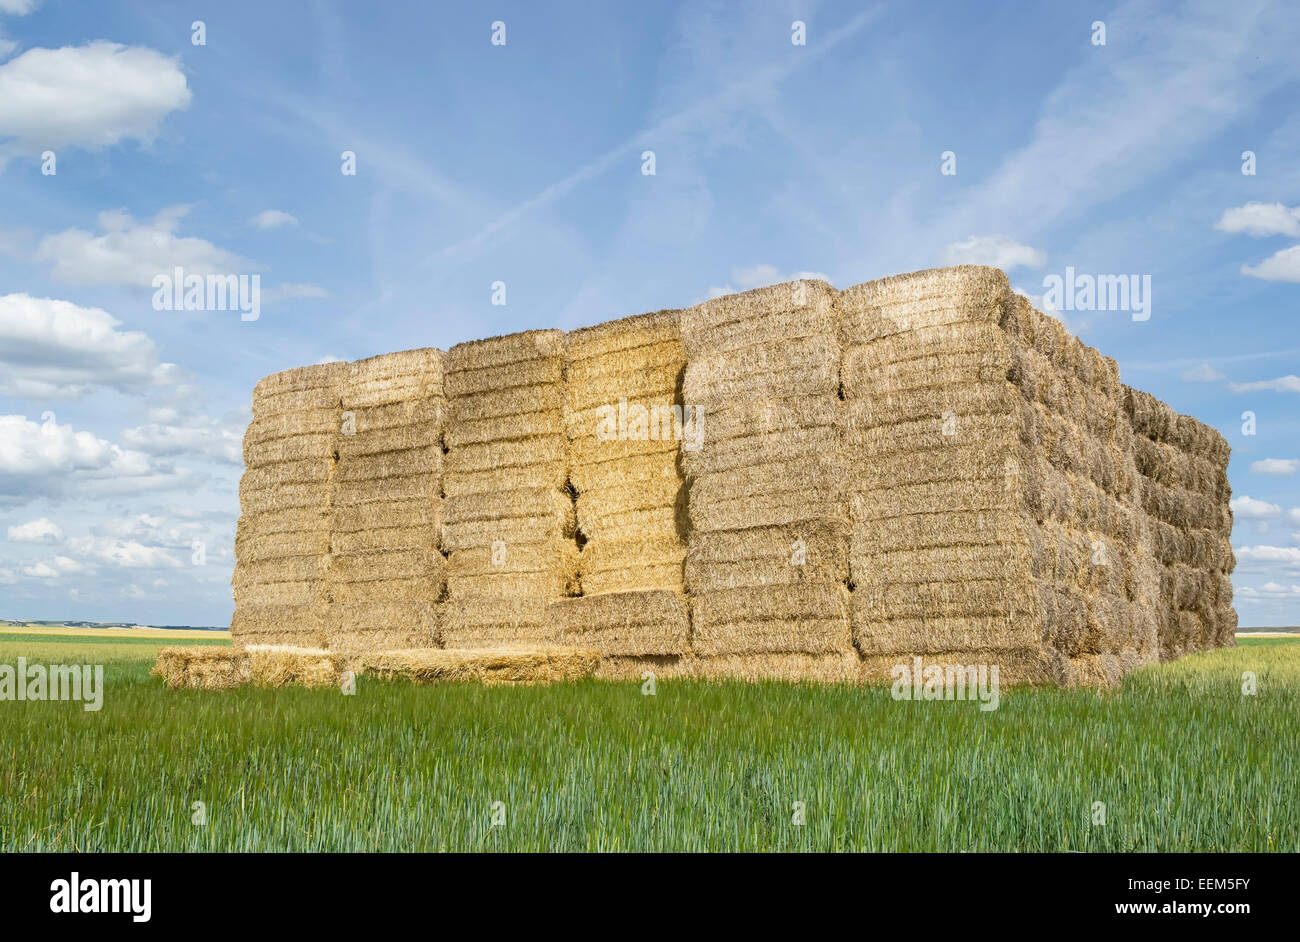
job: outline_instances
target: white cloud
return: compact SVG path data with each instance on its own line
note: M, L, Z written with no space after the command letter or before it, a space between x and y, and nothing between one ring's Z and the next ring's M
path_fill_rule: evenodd
M243 465L242 446L243 426L176 407L159 407L149 410L150 420L147 424L123 430L122 438L124 444L154 456L200 455L225 463Z
M1243 587L1236 590L1235 595L1242 596L1248 599L1287 599L1300 598L1300 585L1284 585L1271 581L1257 587Z
M271 300L317 299L329 297L329 293L326 289L311 283L295 283L281 282L277 287L264 292L264 299Z
M1226 379L1226 375L1217 370L1208 363L1202 363L1185 371L1181 376L1182 380L1188 382L1215 382Z
M1004 235L972 236L964 241L951 243L945 247L943 254L943 265L954 265L967 264L992 266L1008 271L1019 267L1040 268L1046 264L1046 254L1042 251L1017 242Z
M1289 375L1270 380L1246 382L1230 382L1227 387L1234 392L1248 392L1266 390L1281 392L1293 392L1300 393L1300 377L1293 375Z
M757 264L747 268L731 269L729 283L719 286L711 286L708 291L708 299L753 289L798 280L817 280L829 282L830 278L824 272L800 271L784 276L776 266L765 264Z
M1300 207L1290 208L1281 203L1265 203L1252 201L1243 206L1226 209L1215 225L1216 229L1231 233L1240 233L1260 237L1275 235L1300 236Z
M23 569L24 574L35 578L54 579L66 574L84 573L88 571L88 567L77 561L66 556L60 555L46 561L40 561Z
M7 539L12 542L56 544L62 540L64 535L62 528L47 518L42 517L23 524L7 527Z
M258 268L255 264L199 238L178 236L175 229L190 207L177 205L161 210L150 222L140 223L121 210L101 212L96 219L102 234L96 235L81 229L69 229L42 239L36 251L36 259L53 263L53 276L65 282L81 284L120 284L150 287L154 276L161 274L171 275L175 267L182 267L186 275L239 274Z
M1300 459L1282 459L1268 458L1253 462L1250 467L1250 472L1275 475L1287 475L1296 473L1300 468Z
M195 485L193 475L186 471L153 462L144 452L126 449L86 431L77 431L67 425L59 425L52 415L39 424L21 415L0 415L0 500L28 499L38 495L58 495L75 488L78 494L128 493Z
M332 355L326 355L316 361L316 365L321 365L336 362L343 362L342 359Z
M272 209L266 209L250 219L250 225L260 230L267 230L283 226L298 226L298 219L289 213Z
M1244 495L1230 500L1230 507L1237 517L1252 519L1268 519L1278 516L1283 509L1278 505L1270 503Z
M1289 509L1286 514L1288 520L1295 524L1300 525L1300 507Z
M1280 563L1287 567L1300 566L1300 547L1280 547L1264 545L1234 547L1234 554L1239 562L1272 563Z
M100 562L123 568L179 568L182 564L162 548L143 544L138 541L93 536L68 538L66 545L70 552Z
M159 362L155 344L142 332L118 330L122 323L100 308L84 308L66 301L20 294L0 295L0 395L41 399L78 396L98 387L125 392L176 382L182 374L177 365Z
M39 4L41 0L0 0L0 13L17 16L21 16L31 13Z
M82 47L33 48L0 66L0 139L9 139L2 150L12 154L30 155L71 145L96 150L130 138L149 144L157 135L160 122L170 112L188 107L192 96L177 60L145 47L130 47L98 39Z
M1241 273L1249 276L1271 281L1300 282L1300 244L1279 251L1255 266L1245 265L1241 266Z

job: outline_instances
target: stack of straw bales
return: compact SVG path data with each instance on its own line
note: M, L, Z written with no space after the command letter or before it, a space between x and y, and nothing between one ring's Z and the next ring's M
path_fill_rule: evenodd
M443 626L444 647L481 647L500 642L536 642L549 636L547 613L549 603L576 593L578 552L574 503L568 480L567 443L563 423L564 373L563 332L548 329L459 344L447 354L446 389L451 420L447 436L443 541L448 553L448 604Z
M350 363L341 385L341 418L336 439L338 464L331 482L331 551L329 577L331 600L326 642L331 650L370 650L433 646L438 642L439 606L446 584L446 561L439 547L442 512L442 479L445 406L442 350L427 348L382 355Z
M240 483L241 516L236 531L236 566L232 580L237 608L231 624L232 635L240 643L299 644L313 646L323 645L328 622L328 574L330 545L330 483L335 467L334 442L339 423L341 386L348 370L345 363L331 363L276 372L260 381L253 392L253 417L244 439L245 472Z
M1221 434L1190 417L1177 414L1149 394L1124 386L1124 407L1132 432L1139 490L1159 585L1157 606L1159 647L1162 659L1172 659L1187 653L1235 643L1237 617L1232 605L1231 573L1236 561L1229 541L1232 524L1227 466L1230 448Z
M745 676L805 676L810 670L832 679L854 679L857 667L848 623L847 536L839 454L839 345L836 333L836 292L822 281L798 281L712 300L684 312L680 325L687 359L682 400L700 411L703 429L703 447L681 453L689 484L689 546L684 575L692 606L692 648L701 661L692 670L707 676L717 671Z
M1124 426L1117 365L1066 333L1059 322L1034 310L997 269L964 266L882 279L848 289L841 295L844 393L844 456L850 470L854 636L870 675L879 675L907 654L951 664L998 663L1005 681L1110 681L1157 654L1149 606L1154 582L1141 545L1141 514L1133 501L1135 478L1129 436Z
M565 414L570 480L576 492L576 513L581 549L579 560L581 595L552 605L549 613L558 642L592 646L608 657L625 658L689 653L689 619L683 596L683 562L685 554L684 486L677 453L691 431L691 417L682 410L680 385L685 362L676 311L663 311L609 322L566 335Z

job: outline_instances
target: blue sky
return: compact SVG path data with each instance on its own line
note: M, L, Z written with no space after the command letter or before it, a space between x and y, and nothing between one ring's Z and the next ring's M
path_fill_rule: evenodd
M1300 319L1300 55L1300 7L1292 3L821 3L689 4L175 3L0 0L0 535L0 616L224 625L233 607L229 588L242 433L255 380L280 368L549 326L573 327L817 272L837 286L961 260L1002 265L1017 288L1038 299L1049 274L1150 274L1151 319L1136 322L1127 311L1063 311L1067 326L1120 363L1124 379L1223 431L1233 448L1237 604L1243 625L1300 623ZM154 311L150 277L173 267L260 275L262 314ZM356 175L341 174L342 151L356 153ZM193 45L191 23L203 19L207 45ZM806 46L791 43L793 21L806 23ZM506 305L490 303L494 281L506 283ZM643 151L655 151L655 175L642 174ZM505 45L492 44L492 22L505 22ZM1242 152L1255 153L1255 174L1242 174ZM955 154L956 174L941 173L943 152ZM1243 412L1255 413L1255 435L1243 434ZM42 173L44 152L55 153L55 174Z

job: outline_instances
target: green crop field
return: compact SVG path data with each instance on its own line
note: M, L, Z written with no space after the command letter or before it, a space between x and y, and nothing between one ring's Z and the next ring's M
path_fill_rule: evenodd
M1003 690L999 709L982 713L973 702L895 702L887 687L863 688L661 682L651 697L636 682L505 688L359 680L354 697L332 690L168 691L148 672L159 643L0 637L0 663L103 663L106 686L102 711L88 713L79 702L0 702L0 851L366 850L464 850L1297 851L1300 836L1300 639L1256 640L1139 671L1118 691ZM1256 673L1258 693L1242 695L1243 671ZM204 802L206 825L193 824L194 802ZM1093 823L1097 801L1104 804L1105 824Z

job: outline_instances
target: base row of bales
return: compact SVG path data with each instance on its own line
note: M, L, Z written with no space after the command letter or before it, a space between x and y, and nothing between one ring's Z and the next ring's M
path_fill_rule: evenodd
M482 652L511 647L596 653L596 675L857 681L888 678L892 667L918 656L933 665L998 664L1002 683L1111 684L1138 665L1234 642L1227 443L1217 432L1120 383L1118 366L1031 306L997 269L965 266L896 276L838 291L822 281L797 281L572 331L540 331L286 371L262 379L254 391L236 548L234 640L248 650L294 646L358 657L398 651Z

